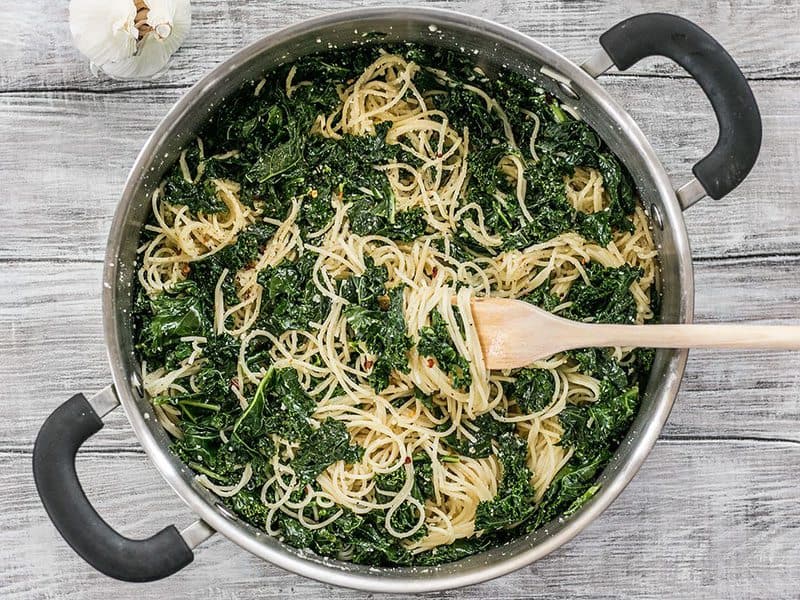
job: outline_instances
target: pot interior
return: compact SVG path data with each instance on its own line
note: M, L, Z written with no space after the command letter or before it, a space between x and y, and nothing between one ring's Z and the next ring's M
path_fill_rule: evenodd
M488 579L528 564L563 544L599 514L627 484L652 446L670 410L683 370L686 351L658 351L640 412L627 437L600 478L601 491L576 514L498 548L452 563L435 567L374 568L333 561L287 547L231 515L214 495L194 482L192 473L169 452L170 439L157 423L139 385L139 366L133 354L130 316L139 232L150 211L150 195L165 171L218 103L245 82L260 78L264 72L304 55L333 48L407 41L438 46L465 52L490 76L507 68L531 78L574 110L593 127L631 172L646 210L660 214L654 220L653 233L659 248L663 296L659 314L662 322L683 322L691 320L693 289L689 250L681 214L667 177L641 131L588 74L553 51L514 31L465 15L443 11L414 8L351 11L309 21L274 34L246 48L206 76L183 97L151 136L132 170L110 236L105 277L104 314L108 348L118 394L142 444L168 482L196 513L218 530L252 552L283 567L331 583L378 591L421 591L448 588ZM571 92L559 85L559 80L569 81Z

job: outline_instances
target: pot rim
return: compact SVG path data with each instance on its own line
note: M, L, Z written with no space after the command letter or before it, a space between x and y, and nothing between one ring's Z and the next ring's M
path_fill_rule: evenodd
M246 46L205 75L178 100L148 138L129 173L110 230L103 275L103 329L114 386L128 419L142 446L165 480L194 513L211 527L253 554L287 570L326 583L368 591L413 593L444 590L487 581L528 565L565 544L592 522L611 504L633 478L655 443L673 405L684 370L688 351L675 351L670 362L672 370L662 383L650 418L635 434L635 448L593 499L556 531L521 552L507 553L501 561L455 573L440 573L438 567L388 567L356 569L348 563L299 554L283 544L265 543L266 534L255 534L225 510L208 502L189 482L153 434L135 398L130 373L126 372L119 330L116 323L117 283L122 265L118 259L128 209L136 197L142 175L175 121L181 118L198 99L211 92L219 81L267 49L289 39L312 34L315 30L345 22L387 19L417 23L423 26L432 23L475 30L482 37L517 46L529 54L547 58L544 62L591 94L600 107L624 129L626 137L645 162L663 203L661 209L663 221L672 227L678 256L681 288L680 307L681 321L690 322L693 314L694 288L689 243L680 207L669 179L654 150L638 126L628 114L594 79L575 63L528 35L486 19L455 11L425 7L381 7L348 9L309 19L274 32Z

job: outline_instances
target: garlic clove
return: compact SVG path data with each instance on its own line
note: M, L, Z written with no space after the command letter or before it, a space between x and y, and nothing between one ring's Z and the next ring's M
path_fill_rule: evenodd
M128 58L135 53L139 34L135 24L136 8L132 0L72 0L69 7L69 20L71 32L76 48L94 63L99 65Z
M191 12L189 0L146 0L150 8L147 19L147 23L152 29L151 34L163 42L171 56L184 41L191 25Z
M119 79L144 79L158 76L166 70L169 59L173 52L170 46L153 34L147 34L143 39L135 56L119 61L103 65L102 69L109 76Z
M75 22L77 26L92 23L93 27L86 30L77 27L82 43L78 45L78 36L73 29L73 36L79 49L91 59L93 72L101 70L111 77L122 79L143 79L155 77L165 71L171 57L185 39L191 24L191 9L189 0L108 0L109 4L115 5L115 11L95 11L91 19L83 18L83 11L91 7L107 6L102 0L72 0L70 19L72 28L73 5L77 5ZM109 29L115 34L110 38L105 34ZM122 14L123 3L125 10L124 18Z

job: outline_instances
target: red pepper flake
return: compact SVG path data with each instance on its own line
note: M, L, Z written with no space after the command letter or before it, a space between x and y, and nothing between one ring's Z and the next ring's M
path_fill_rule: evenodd
M412 462L412 458L410 456L406 456L404 461L406 465L407 464L410 464Z
M232 380L231 378L230 386L234 388L239 389L239 383L238 378L233 378Z
M428 358L427 361L427 365L429 368L433 368L435 364L435 362L433 358Z
M184 276L188 275L191 269L189 265L190 264L184 264L181 268L181 272Z
M431 271L433 277L436 277L438 274L438 267L434 266Z
M442 158L443 154L441 152L437 152L437 158Z
M372 360L366 360L364 363L364 368L367 370L371 369L373 365L374 364Z

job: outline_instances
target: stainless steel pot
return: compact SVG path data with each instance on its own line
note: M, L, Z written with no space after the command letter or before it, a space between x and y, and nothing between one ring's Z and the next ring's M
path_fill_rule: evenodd
M130 310L136 248L140 229L150 210L149 196L164 172L218 102L241 85L277 65L332 46L373 43L377 34L382 42L411 41L464 50L490 74L510 68L533 78L576 111L596 130L630 171L654 224L654 235L660 250L663 293L660 316L662 322L688 322L692 320L694 291L690 250L681 211L706 194L720 198L738 184L750 170L760 147L761 127L758 110L747 83L732 59L707 33L687 21L671 15L639 15L616 26L601 36L599 51L580 66L533 39L508 28L464 14L423 8L356 9L313 19L268 36L235 54L190 89L153 132L131 170L111 228L104 271L103 322L114 383L88 400L79 393L53 412L41 429L34 449L34 473L39 493L51 519L69 544L94 567L115 578L132 581L157 580L191 563L194 548L217 531L254 554L287 570L332 584L382 592L419 592L452 588L488 580L532 563L567 542L600 514L630 482L654 444L675 400L687 356L687 351L658 351L640 411L624 442L600 478L601 491L576 514L498 548L453 563L424 568L375 568L328 560L287 546L236 518L212 493L195 483L192 472L169 452L169 437L156 422L141 386L139 367L133 353ZM147 540L130 540L115 532L99 517L86 498L75 473L74 456L82 443L102 427L102 417L121 403L140 442L160 473L200 519L180 532L171 525ZM594 79L614 65L623 70L645 56L666 55L682 65L701 84L717 114L721 135L714 150L694 167L694 177L676 192L650 144L630 117Z

